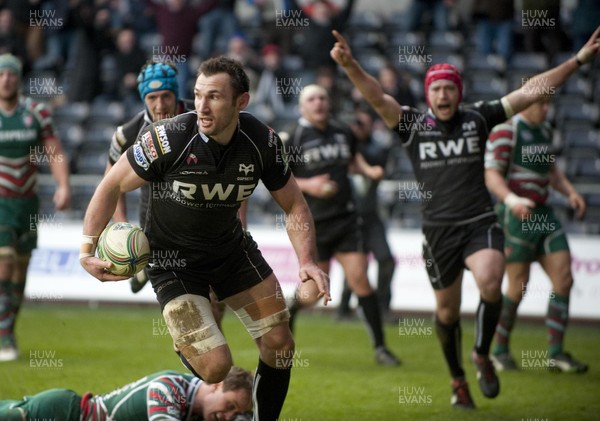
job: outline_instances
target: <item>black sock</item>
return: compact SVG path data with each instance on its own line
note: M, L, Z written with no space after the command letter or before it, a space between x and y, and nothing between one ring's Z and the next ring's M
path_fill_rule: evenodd
M385 311L390 311L391 295L391 285L395 268L395 264L393 258L389 259L385 259L379 262L378 272L377 295L378 293L380 307Z
M287 393L290 380L291 369L291 365L287 368L272 368L265 363L259 358L258 365L254 380L253 392L254 402L254 419L265 421L276 421L278 418L284 403Z
M452 378L464 377L465 373L462 367L461 346L461 338L462 334L459 320L450 325L442 324L436 316L435 321L436 332L441 344L443 353L450 371Z
M350 306L350 301L352 294L352 290L344 279L344 285L342 293L340 299L340 303L338 307L338 314L343 315L350 314L351 311Z
M289 327L291 332L293 333L294 329L295 320L297 316L299 311L301 310L302 306L296 298L294 298L292 303L289 307L290 318L289 319Z
M384 345L384 336L381 317L381 311L376 293L372 292L370 295L363 297L358 297L358 302L368 326L370 334L374 343L375 348L379 347Z
M490 347L500 316L502 308L502 299L501 299L494 303L483 301L485 300L481 299L476 312L475 335L475 350L480 355L488 355L489 353Z

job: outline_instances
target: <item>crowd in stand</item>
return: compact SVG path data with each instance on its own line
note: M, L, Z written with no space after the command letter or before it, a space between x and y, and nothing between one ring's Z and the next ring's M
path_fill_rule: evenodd
M147 60L176 62L179 73L180 98L190 98L195 72L201 60L222 54L242 61L251 80L251 102L248 109L282 132L298 118L297 103L301 87L315 82L329 89L334 116L351 122L362 98L341 75L328 54L334 42L331 28L346 33L360 61L401 104L423 108L424 100L421 78L427 67L439 61L455 63L465 73L465 98L489 99L533 74L561 60L587 39L600 21L600 3L593 0L560 1L514 0L420 0L390 1L386 10L370 11L364 0L0 0L0 52L12 52L24 63L24 94L52 104L56 110L74 104L100 104L98 108L109 109L106 104L118 104L115 121L106 121L111 128L142 108L136 89L136 76ZM582 74L564 88L555 104L553 120L566 151L575 150L569 140L570 132L588 133L583 148L572 157L589 159L600 132L595 117L600 101L600 73L582 69ZM399 179L410 172L402 151L392 148L386 178ZM94 111L89 108L81 116L78 148L87 140ZM392 147L393 137L376 118L373 136L376 141ZM574 123L566 120L573 112L573 103L588 113ZM61 129L60 112L54 121ZM600 158L600 146L593 152ZM573 168L568 175L579 176Z

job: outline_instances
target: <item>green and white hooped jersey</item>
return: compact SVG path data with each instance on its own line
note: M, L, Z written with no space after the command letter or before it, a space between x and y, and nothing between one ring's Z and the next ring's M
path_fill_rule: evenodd
M131 421L171 421L189 420L196 393L202 382L199 378L189 374L172 371L162 371L144 377L107 394L93 396L89 402L85 417L82 421L124 420Z
M36 102L29 98L22 97L17 106L10 114L0 110L0 198L31 197L35 192L38 158L47 153L44 148L44 142L55 137L55 133L50 112L45 104Z
M485 162L485 168L495 168L505 175L509 189L519 196L528 198L539 204L545 204L548 194L549 174L555 158L551 151L552 139L552 128L547 122L537 125L528 124L523 118L517 115L508 122L495 126L490 134L486 149Z

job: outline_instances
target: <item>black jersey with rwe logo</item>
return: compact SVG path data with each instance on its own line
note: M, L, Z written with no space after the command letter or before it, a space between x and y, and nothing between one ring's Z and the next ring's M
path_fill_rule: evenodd
M141 132L139 139L127 152L128 159L135 172L142 178L152 182L149 210L145 228L153 250L178 250L182 256L189 256L206 262L209 256L218 256L228 252L242 234L237 213L241 202L250 196L260 181L270 190L278 190L286 185L291 173L281 155L282 143L275 132L248 113L240 113L237 130L228 145L224 147L206 136L198 132L196 112L189 112L173 118L154 123Z
M489 132L494 126L508 119L501 101L493 101L461 106L451 120L445 122L438 120L430 110L425 113L403 107L402 117L396 129L410 157L421 195L424 224L446 224L450 225L494 214L491 199L484 182L484 160L485 146Z
M300 119L297 127L292 133L289 143L285 150L289 164L295 176L301 178L307 178L323 174L329 174L331 180L337 182L338 192L334 196L327 198L319 198L303 193L315 221L322 221L330 218L343 216L355 211L351 184L348 174L348 167L356 151L356 141L350 129L338 123L331 121L324 132L312 126L306 119Z

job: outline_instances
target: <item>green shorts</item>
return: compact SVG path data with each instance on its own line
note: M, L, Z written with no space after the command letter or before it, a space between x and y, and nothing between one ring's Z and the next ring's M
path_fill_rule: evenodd
M560 223L551 208L545 205L539 205L534 208L532 214L522 220L516 217L505 204L498 204L497 209L499 219L505 234L505 254L507 262L530 262L537 261L539 257L560 251L569 251L568 241Z
M36 196L29 198L0 198L0 247L14 247L18 253L29 253L37 247L37 222L39 219L39 200Z
M75 392L67 389L50 389L32 396L28 396L19 401L0 401L0 419L9 421L18 420L36 420L79 421L80 417L80 412L81 396Z

